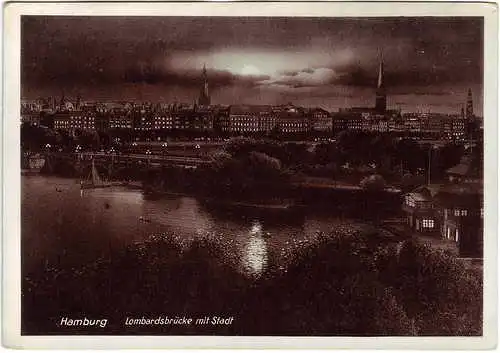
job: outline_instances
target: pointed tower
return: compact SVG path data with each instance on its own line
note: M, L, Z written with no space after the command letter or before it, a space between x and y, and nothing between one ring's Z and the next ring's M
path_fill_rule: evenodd
M472 92L470 88L469 87L468 91L466 107L466 118L468 119L472 119L474 118L473 107Z
M385 114L386 112L386 107L387 103L386 98L386 93L384 79L384 71L383 60L381 60L379 66L378 78L377 85L376 94L375 111L380 114Z
M80 94L78 94L76 100L76 110L80 110L81 106L81 98Z
M198 101L199 106L206 106L210 105L210 98L208 86L208 81L206 69L206 68L205 64L203 67L202 76L202 85Z
M60 111L65 110L65 106L66 100L65 96L64 91L62 91L60 100L59 105L59 109L62 110Z

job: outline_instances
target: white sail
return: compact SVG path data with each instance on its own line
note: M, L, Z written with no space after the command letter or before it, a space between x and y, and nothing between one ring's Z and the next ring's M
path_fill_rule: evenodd
M94 161L92 161L92 184L95 186L99 186L105 184L99 175L99 174L95 166Z

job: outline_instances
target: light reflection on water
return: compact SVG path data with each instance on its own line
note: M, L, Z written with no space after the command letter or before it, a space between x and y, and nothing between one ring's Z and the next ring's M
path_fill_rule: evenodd
M257 220L253 220L250 229L248 233L248 240L246 245L243 251L243 255L241 261L241 265L249 274L254 275L260 275L265 268L267 261L267 251L268 253L267 245L265 241L262 237L262 224Z
M228 262L250 275L260 275L271 263L280 265L291 257L294 248L302 246L315 238L318 230L332 229L340 221L335 217L317 217L309 215L298 221L294 216L276 219L272 216L247 217L240 214L221 214L201 204L193 197L179 196L170 196L155 200L146 199L140 191L123 188L112 188L81 190L79 185L70 179L37 176L33 177L22 177L22 230L23 262L26 270L34 269L48 259L53 259L62 266L88 262L126 245L147 239L154 234L173 234L178 239L189 242L197 238L207 238L219 244L224 251Z
M255 275L260 275L265 268L267 261L267 247L264 239L257 235L250 235L247 245L244 252L244 256L242 259L242 265L250 274Z

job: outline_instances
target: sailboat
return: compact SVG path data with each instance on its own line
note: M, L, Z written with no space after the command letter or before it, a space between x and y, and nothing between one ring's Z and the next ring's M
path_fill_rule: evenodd
M80 182L81 189L103 188L107 187L116 186L122 185L123 184L119 182L115 182L107 181L103 180L99 174L96 167L95 166L94 160L92 160L92 165L90 173L87 179L81 179Z

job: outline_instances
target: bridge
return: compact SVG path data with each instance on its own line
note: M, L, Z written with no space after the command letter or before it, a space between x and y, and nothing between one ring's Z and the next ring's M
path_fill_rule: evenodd
M172 165L194 167L211 163L207 155L194 156L172 155L139 154L109 154L100 152L98 153L80 153L78 158L83 159L99 161L108 161L117 164L131 162L139 162L139 164L148 164L152 166Z
M87 163L93 160L99 164L111 164L117 166L122 165L127 166L134 165L138 165L150 167L173 166L178 166L188 168L197 168L198 166L205 165L210 163L210 159L207 154L191 155L171 155L141 154L126 154L95 152L77 152L73 153L59 152L50 152L46 154L46 159L63 159L73 161L78 163L80 162Z

